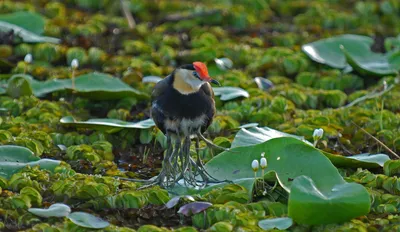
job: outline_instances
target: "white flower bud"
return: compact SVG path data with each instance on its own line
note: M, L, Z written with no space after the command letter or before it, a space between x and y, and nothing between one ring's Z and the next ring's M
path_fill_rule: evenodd
M260 165L261 169L265 169L267 166L267 159L264 157L262 157L260 161Z
M383 81L384 91L386 91L388 87L388 85L386 81L387 80Z
M254 172L257 172L259 168L259 164L258 160L253 160L251 165Z
M265 156L265 152L262 152L261 155L261 157L264 157Z
M33 58L32 59L32 55L29 53L25 55L27 56L24 57L24 62L27 63L31 63Z
M324 131L323 130L322 128L318 128L320 129L315 129L313 133L313 136L314 140L318 140L322 138L323 136Z
M77 59L73 59L71 63L71 67L74 69L77 69L79 66L79 61Z

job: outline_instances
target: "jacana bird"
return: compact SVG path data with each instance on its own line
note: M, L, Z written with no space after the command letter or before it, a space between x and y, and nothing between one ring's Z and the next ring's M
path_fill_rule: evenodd
M194 62L191 64L186 64L177 68L169 75L155 85L151 98L151 116L157 127L167 136L167 150L163 162L162 170L156 179L160 185L168 187L173 186L175 182L181 179L190 184L196 185L199 176L203 182L207 182L210 178L204 168L198 155L197 161L190 157L191 136L196 138L196 147L198 150L199 142L199 138L206 140L202 135L212 122L216 111L214 97L214 93L211 87L210 83L220 85L220 83L209 76L207 66L201 62ZM171 140L175 140L175 145L173 149Z

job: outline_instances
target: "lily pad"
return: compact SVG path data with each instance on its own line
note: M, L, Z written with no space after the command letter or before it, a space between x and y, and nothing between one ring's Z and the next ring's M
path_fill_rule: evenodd
M162 80L162 78L158 76L145 76L147 77L143 77L142 82L145 83L156 83Z
M16 25L20 27L38 35L39 35L43 34L44 30L45 23L44 18L40 15L36 13L32 12L24 12L20 11L22 12L16 12L8 14L4 14L0 15L0 21L1 21Z
M71 208L67 205L60 203L55 203L57 204L52 204L49 208L45 209L39 208L32 208L28 209L29 212L38 216L46 218L51 217L64 217L68 216L71 212Z
M33 152L28 149L24 147L9 145L0 146L0 177L10 178L13 174L17 172L23 168L27 166L35 166L39 165L40 168L52 171L59 165L61 161L49 159L41 159L33 155Z
M215 96L220 96L220 98L222 101L226 101L242 97L248 98L249 97L249 93L246 91L240 88L236 87L215 87L213 88Z
M364 186L354 183L346 183L341 176L338 171L332 164L320 151L309 145L297 139L289 137L276 138L271 139L263 143L252 146L240 147L235 148L230 151L226 151L213 158L206 164L206 168L209 174L220 180L232 180L242 178L250 178L255 175L250 165L254 159L260 159L260 154L264 152L268 162L267 175L274 172L279 183L289 193L289 216L297 222L305 224L319 224L341 222L369 213L370 204L369 195ZM305 175L310 180L312 180L313 186L311 187L301 179L292 185L293 180ZM295 191L292 192L292 186L295 186ZM328 196L326 198L320 196L320 195ZM336 191L340 189L344 191ZM341 214L337 213L340 210Z
M355 70L359 73L365 75L385 76L390 75L397 75L399 67L394 64L390 63L389 55L385 54L374 53L368 48L363 49L355 51L345 46L341 46L342 51L345 55L347 61L353 68Z
M8 88L13 88L13 91L18 88L13 85L9 85L18 80L24 80L29 83L35 96L42 97L53 92L65 90L73 90L84 97L97 100L106 100L119 99L127 97L131 97L146 98L148 95L132 88L117 78L115 78L107 74L94 72L76 77L75 80L75 89L72 88L72 79L62 79L64 80L55 79L47 81L38 81L32 78L32 76L20 74L13 75L10 79Z
M263 229L266 230L270 230L275 228L281 230L285 230L292 226L293 225L293 221L291 218L287 217L284 217L280 218L274 218L262 220L258 222L258 226Z
M136 122L128 122L120 120L104 118L105 119L92 119L85 121L77 121L71 116L67 116L62 118L61 118L60 122L67 126L71 126L81 128L88 128L106 132L109 133L114 133L119 131L123 129L148 129L156 125L152 119L147 119L142 121Z
M92 215L88 213L82 212L75 212L68 215L68 218L75 224L82 227L96 229L100 229L108 227L110 225L109 222L106 221L98 217Z
M292 137L311 145L311 143L304 139L304 137L285 133L283 132L266 127L261 128L257 127L253 127L249 128L242 128L236 135L232 143L231 148L245 146L249 146L259 144L274 138L285 137ZM336 155L321 151L324 155L328 157L333 164L338 167L352 168L356 168L360 167L365 168L376 168L383 167L384 162L390 159L387 155L383 154L362 154L351 156L346 156Z
M19 26L2 21L0 21L0 32L5 32L14 31L15 36L21 38L23 42L28 43L38 43L42 42L55 43L60 43L60 39L55 38L51 37L43 36L38 35Z
M257 85L259 89L266 91L270 90L269 89L274 87L274 84L269 80L265 78L261 77L255 77L254 80Z
M242 126L242 128L236 135L231 145L231 148L243 146L249 146L259 144L273 138L284 137L292 137L300 140L307 143L311 144L301 136L298 136L286 133L266 127L260 128L261 127L257 127L243 128Z
M191 202L193 203L189 203L179 208L178 213L182 214L186 216L191 216L193 215L201 212L212 206L212 204L208 202Z
M330 38L319 40L302 46L302 51L306 53L309 57L311 59L316 62L327 65L334 68L343 69L349 66L343 53L340 47L342 45L347 49L354 51L356 55L358 52L369 51L370 47L373 43L373 39L369 37L358 35L346 34Z
M291 188L291 192L289 196L289 216L293 218L296 222L301 223L314 225L321 224L338 223L348 221L349 219L369 213L370 203L365 199L369 198L369 195L363 186L352 183L342 183L335 185L333 185L329 191L320 191L320 190L314 180L306 176L300 176L294 180Z
M233 61L231 59L227 58L215 58L214 60L216 64L219 69L225 71L232 68L233 66Z
M385 154L361 154L350 156L346 156L336 155L325 152L323 152L325 156L327 156L335 166L339 167L348 168L378 168L383 167L385 162L389 160L390 160L389 156Z

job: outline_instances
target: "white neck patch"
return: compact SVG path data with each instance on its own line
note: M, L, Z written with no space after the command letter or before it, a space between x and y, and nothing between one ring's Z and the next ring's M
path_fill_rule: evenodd
M192 74L195 71L183 69L177 69L175 73L175 78L177 78L173 81L177 84L174 84L175 89L176 89L183 94L189 94L195 92L196 92L200 89L202 85L206 83L206 82L200 80ZM188 85L185 88L184 84ZM183 83L178 83L180 82L185 82Z

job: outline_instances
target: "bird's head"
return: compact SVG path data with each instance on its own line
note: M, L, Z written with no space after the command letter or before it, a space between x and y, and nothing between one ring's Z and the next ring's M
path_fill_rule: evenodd
M194 62L191 64L186 64L181 66L175 70L174 77L174 88L183 93L190 93L195 92L199 90L203 84L207 83L211 83L216 84L220 86L220 83L216 80L213 79L209 76L207 67L204 63L200 62Z

